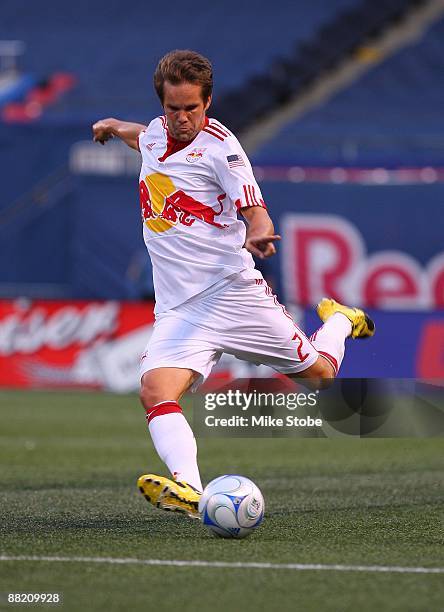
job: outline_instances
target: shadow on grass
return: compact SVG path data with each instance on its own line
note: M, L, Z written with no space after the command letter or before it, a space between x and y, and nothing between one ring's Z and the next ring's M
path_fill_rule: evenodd
M113 517L105 516L98 516L83 518L76 516L38 516L26 515L10 517L0 516L0 534L7 535L17 535L21 537L60 533L69 531L77 532L79 536L89 537L93 535L120 538L124 535L131 538L141 536L147 536L151 539L164 539L168 538L181 539L199 539L209 537L208 531L202 529L199 522L180 515L158 515L153 513L136 517L117 516Z

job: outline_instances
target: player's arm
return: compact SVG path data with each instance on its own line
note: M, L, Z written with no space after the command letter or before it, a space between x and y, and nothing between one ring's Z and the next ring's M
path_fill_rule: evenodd
M113 118L107 118L97 121L92 127L94 142L99 142L103 145L110 139L114 137L118 137L130 147L136 150L139 150L138 141L139 134L147 127L145 125L141 124L123 121Z
M262 259L274 255L276 252L274 242L280 240L280 236L275 234L273 223L265 208L258 206L243 208L240 211L246 220L248 226L245 245L246 249L255 256Z
M274 242L280 240L280 236L274 234L274 226L268 213L259 187L254 176L251 165L240 144L235 137L231 136L220 147L218 152L213 158L214 168L216 177L225 193L228 195L245 219L248 227L244 247L255 256L263 259L276 253Z

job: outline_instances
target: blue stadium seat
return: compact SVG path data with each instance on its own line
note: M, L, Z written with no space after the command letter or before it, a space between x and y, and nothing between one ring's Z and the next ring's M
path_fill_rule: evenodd
M438 165L444 163L444 132L442 128L442 110L444 106L444 20L440 20L419 42L415 42L372 69L350 87L336 95L322 106L312 110L305 116L284 126L280 132L256 152L253 160L258 164L385 165Z
M3 6L0 24L0 38L15 38L25 40L28 50L24 60L26 71L44 75L58 70L69 71L78 76L79 83L76 89L44 114L43 121L81 123L102 115L124 115L129 118L142 120L159 112L159 105L152 89L152 72L159 57L172 48L193 48L206 54L212 59L215 70L215 94L240 85L253 75L264 73L273 57L288 55L297 41L307 40L339 11L356 5L359 0L295 0L290 3L286 0L258 1L253 5L245 1L209 3L198 1L186 8L180 0L170 0L167 5L136 0L128 4L118 0L78 0L74 3L64 3L63 10L57 0L44 0L30 5L26 0L16 0Z

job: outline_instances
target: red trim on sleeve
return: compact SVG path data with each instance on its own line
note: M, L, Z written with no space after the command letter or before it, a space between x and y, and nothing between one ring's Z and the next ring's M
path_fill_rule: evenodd
M265 203L262 198L258 199L255 189L254 185L243 185L243 189L245 198L245 204L242 204L240 199L235 202L238 209L248 207L254 207L256 206L264 208L266 211L267 207Z
M221 136L214 131L212 131L211 132L210 127L207 127L203 128L203 131L213 136L221 141L224 141L224 137Z
M248 196L247 185L243 185L243 187L245 198L246 206L251 206L251 204L249 202Z
M256 198L255 189L253 185L250 185L249 187L251 198L253 202L254 205L258 206L260 205Z
M229 134L222 130L219 126L214 123L210 123L209 126L211 129L221 134L222 136L227 137L229 136Z

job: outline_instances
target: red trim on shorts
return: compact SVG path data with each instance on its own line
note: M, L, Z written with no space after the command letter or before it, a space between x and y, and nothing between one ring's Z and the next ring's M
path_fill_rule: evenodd
M327 353L323 351L318 350L318 353L324 357L332 366L336 375L338 373L338 369L339 369L337 361L334 357Z
M153 418L163 415L167 414L176 413L182 413L182 409L178 403L174 401L165 401L167 402L162 402L151 407L146 409L146 415L147 423L149 424Z
M272 298L276 306L280 307L284 315L293 323L296 333L292 340L299 339L301 343L298 348L298 355L302 364L306 360L308 356L303 356L301 353L302 346L304 338L313 349L318 353L320 353L306 336L304 332L299 327L295 322L293 318L283 305L278 301L277 297L273 294L272 290L269 286L264 279L256 279L256 284L264 286L265 290L265 295ZM334 368L333 360L336 365L335 375L337 372L337 364L336 360L332 357L325 354L324 356L328 359L329 356L332 361L331 363Z
M317 334L323 329L324 325L324 324L316 330L309 338L311 342L312 342L316 341L317 337Z

